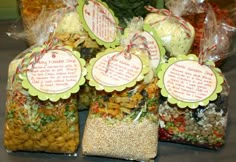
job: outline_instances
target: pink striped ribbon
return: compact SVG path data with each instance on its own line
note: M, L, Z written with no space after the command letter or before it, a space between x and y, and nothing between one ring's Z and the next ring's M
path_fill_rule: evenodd
M202 64L200 65L204 64L204 59L207 53L208 54L210 52L214 52L212 51L216 50L217 46L218 45L214 44L213 45L209 47L204 50L201 50L200 54L199 52L199 64Z
M120 55L121 54L123 54L126 59L131 59L131 56L130 51L132 48L136 48L142 50L144 50L148 52L148 56L150 57L150 52L148 48L148 43L146 38L139 33L135 33L134 35L127 46L126 46L124 50L115 55L112 56L108 61L107 65L106 70L105 72L107 73L109 69L109 67L111 63L115 58L116 57ZM133 43L138 39L141 39L142 43L140 44Z
M17 74L23 73L29 71L30 71L34 68L35 64L37 64L43 56L45 54L49 51L52 50L59 50L67 52L72 52L68 50L65 47L58 43L58 40L54 38L50 41L45 42L44 45L45 47L43 48L39 51L33 52L29 55L23 58L20 64L17 66L15 74L13 76L12 83L14 82Z

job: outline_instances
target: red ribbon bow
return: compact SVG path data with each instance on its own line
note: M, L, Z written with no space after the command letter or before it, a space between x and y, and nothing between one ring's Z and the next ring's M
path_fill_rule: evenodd
M114 60L114 58L123 53L125 58L127 59L131 59L131 56L130 51L132 48L136 48L142 50L144 50L148 52L148 56L150 56L150 52L148 48L148 43L146 38L139 33L135 33L130 41L130 43L126 46L124 50L115 55L114 55L108 60L107 67L105 72L107 73L112 60ZM141 39L142 43L140 44L134 43L137 39Z

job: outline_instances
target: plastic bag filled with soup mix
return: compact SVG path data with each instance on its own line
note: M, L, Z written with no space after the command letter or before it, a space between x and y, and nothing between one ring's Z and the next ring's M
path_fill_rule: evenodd
M172 104L168 103L167 101L163 101L160 106L159 111L160 117L159 140L163 141L167 141L186 144L207 148L214 149L218 149L222 147L225 143L226 132L228 116L228 97L229 93L228 88L226 83L225 84L223 90L217 97L215 101L211 102L206 106L200 106L195 109L190 109L188 108L184 109Z
M62 153L76 155L77 149L79 145L79 131L78 106L78 101L76 93L79 91L81 85L85 84L85 74L86 76L85 61L80 56L79 52L73 50L73 48L69 46L65 46L56 39L55 40L53 31L54 23L53 21L49 23L42 24L41 37L38 44L32 46L21 53L10 63L9 68L7 90L6 113L5 119L4 144L7 151L33 151L57 153ZM42 40L43 44L40 43Z
M63 0L27 0L20 0L18 1L18 5L20 12L20 13L23 23L23 25L25 28L26 29L34 24L36 20L40 14L43 9L50 10L52 11L62 7L65 7Z
M229 50L229 46L232 40L232 29L234 28L235 24L233 20L233 13L229 12L231 11L226 8L227 7L223 8L219 4L211 2L205 2L201 4L199 5L201 5L203 9L201 13L193 13L186 15L183 16L183 18L191 23L195 29L195 33L196 32L192 48L191 49L191 53L195 53L196 54L200 53L200 44L202 39L204 39L204 32L205 28L208 28L209 24L213 24L215 26L215 30L218 31L218 35L216 37L217 39L221 39L222 44L224 44L221 48L221 54L224 50L227 54L230 49ZM221 62L217 62L217 66L219 66L224 58L220 58L219 61ZM213 11L215 15L213 19L208 17L212 15ZM222 54L223 57L227 56L224 54ZM227 45L225 47L225 44L229 44Z
M52 13L52 17L59 17L56 26L55 37L61 41L64 45L68 45L73 47L73 49L80 52L82 58L88 63L90 59L96 56L97 52L101 51L105 49L105 47L115 47L118 43L121 28L118 25L118 21L114 14L106 4L100 1L96 1L92 0L86 1L67 0L65 1L66 7L58 9ZM92 99L95 94L95 89L86 83L81 87L81 88L78 94L79 110L87 109ZM44 14L47 15L47 12Z
M187 55L180 55L177 57L170 58L167 63L162 66L158 74L160 80L158 85L161 89L161 93L164 99L160 106L159 112L160 117L159 140L168 141L193 145L213 149L219 149L224 145L225 141L228 115L228 97L230 88L223 74L219 68L216 68L215 62L232 54L235 48L232 48L232 51L228 50L231 45L226 39L229 32L235 32L235 29L226 25L216 23L215 14L213 10L209 10L207 16L208 22L205 26L204 31L204 36L200 43L201 52L195 55L191 54Z
M68 45L74 48L72 49L80 52L82 58L84 58L88 63L91 58L95 57L96 53L104 49L104 45L102 43L98 44L96 40L93 39L97 36L93 32L91 27L86 24L92 23L91 25L97 29L99 29L102 27L96 27L97 24L102 24L109 27L109 24L113 29L114 25L109 23L108 25L109 21L106 22L101 18L109 16L99 13L98 14L99 8L95 5L90 4L95 1L89 1L90 6L86 9L86 13L82 9L78 9L78 5L76 0L64 0L64 7L54 10L47 10L46 8L42 8L40 14L35 21L35 23L24 30L24 32L17 32L13 31L9 33L12 37L22 38L26 39L32 45L38 42L43 42L43 37L45 36L41 34L42 28L47 28L50 30L55 29L55 33L54 37L60 41L64 45ZM78 97L79 110L87 109L88 108L95 91L93 87L88 86L86 82L81 88ZM115 39L110 41L114 44L116 44L118 37L115 35L119 32L115 30L111 33L114 35ZM87 11L93 13L97 12L95 19L93 14L89 14L94 17L85 16L87 12ZM80 5L86 7L86 3L83 1L79 1ZM110 15L114 14L109 9L105 8ZM115 24L118 24L115 17L113 17ZM44 26L44 24L49 24L53 24L51 26ZM96 31L96 34L101 31ZM99 4L103 5L103 3L97 3ZM101 36L98 38L102 40ZM100 23L96 22L100 20ZM104 37L106 36L103 32ZM107 43L109 44L110 39Z
M95 86L97 92L97 96L91 104L88 117L86 121L82 142L82 153L85 155L102 156L132 160L146 160L155 158L157 154L158 134L158 109L159 105L158 101L159 95L159 90L157 86L158 79L154 74L155 69L159 66L160 60L160 55L164 55L164 49L161 45L160 41L155 39L156 35L154 36L155 31L145 27L146 31L139 31L134 29L125 31L127 37L126 37L121 46L114 49L108 49L98 54L96 58L91 60L89 65L87 78L91 86ZM137 21L136 28L138 26L142 27L142 23L139 25ZM153 60L153 64L149 63Z
M179 1L174 1L174 5L168 9L156 9L150 6L145 7L150 13L145 17L144 22L150 25L154 28L161 39L163 44L163 45L171 57L172 56L176 56L182 54L188 54L193 42L195 34L195 31L192 25L181 17L183 13L190 12L197 12L195 6L193 5L190 6L193 2L189 0L184 0ZM168 2L169 3L173 1Z

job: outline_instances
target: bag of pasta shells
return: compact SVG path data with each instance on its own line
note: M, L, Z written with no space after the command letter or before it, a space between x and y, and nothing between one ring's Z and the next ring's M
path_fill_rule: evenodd
M9 66L6 107L6 115L4 135L4 145L7 151L33 151L57 153L63 153L76 155L79 144L79 136L78 103L77 95L76 94L85 81L84 76L86 75L85 64L85 60L80 58L80 53L73 50L73 48L69 46L65 46L53 37L53 33L51 33L50 27L54 25L52 21L51 24L45 24L41 31L44 36L44 43L40 44L41 38L38 43L19 54L16 58L12 60Z
M156 55L154 38L146 32L140 32L128 33L134 30L127 30L126 35L130 34L129 39L124 40L124 45L113 49L108 49L103 52L97 54L97 57L91 60L88 66L88 73L87 78L91 86L95 86L97 91L96 96L90 106L89 113L87 118L82 141L82 154L87 155L104 156L108 157L137 160L144 160L153 159L157 156L158 133L158 109L159 105L158 101L159 95L159 90L157 87L158 80L155 75L155 71L150 62L151 58L155 58L150 56L148 49L152 49ZM125 44L125 42L131 42L132 45Z

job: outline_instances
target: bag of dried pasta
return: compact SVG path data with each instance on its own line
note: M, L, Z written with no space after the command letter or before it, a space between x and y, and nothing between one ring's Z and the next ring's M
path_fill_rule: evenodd
M88 66L88 73L87 78L91 86L95 86L97 91L96 96L91 104L84 131L82 142L82 154L87 155L104 156L109 157L133 160L144 160L153 159L157 156L158 133L158 106L159 90L157 86L158 79L154 74L161 61L161 57L165 51L157 37L155 31L145 25L144 30L140 30L143 26L143 22L134 20L125 31L125 36L120 46L114 49L108 49L103 52L97 54L97 57L91 60Z
M226 79L220 69L216 67L215 62L227 57L235 52L235 48L227 38L230 33L235 32L235 28L228 26L223 23L217 23L213 9L208 11L204 29L204 36L200 43L201 48L201 52L194 55L190 54L186 56L179 56L175 58L170 58L166 64L162 66L158 74L160 80L158 84L164 97L159 109L160 118L159 139L163 141L168 141L192 145L212 149L220 149L225 143L228 115L228 100L230 89Z
M56 18L52 21L41 23L41 34L38 38L38 43L25 50L12 60L9 66L7 90L6 111L4 137L4 145L7 151L35 151L57 153L63 153L75 155L79 144L79 124L77 107L78 105L78 101L76 93L80 90L80 86L84 84L86 72L85 67L85 60L82 59L79 52L75 51L72 47L63 45L54 36L54 31Z

